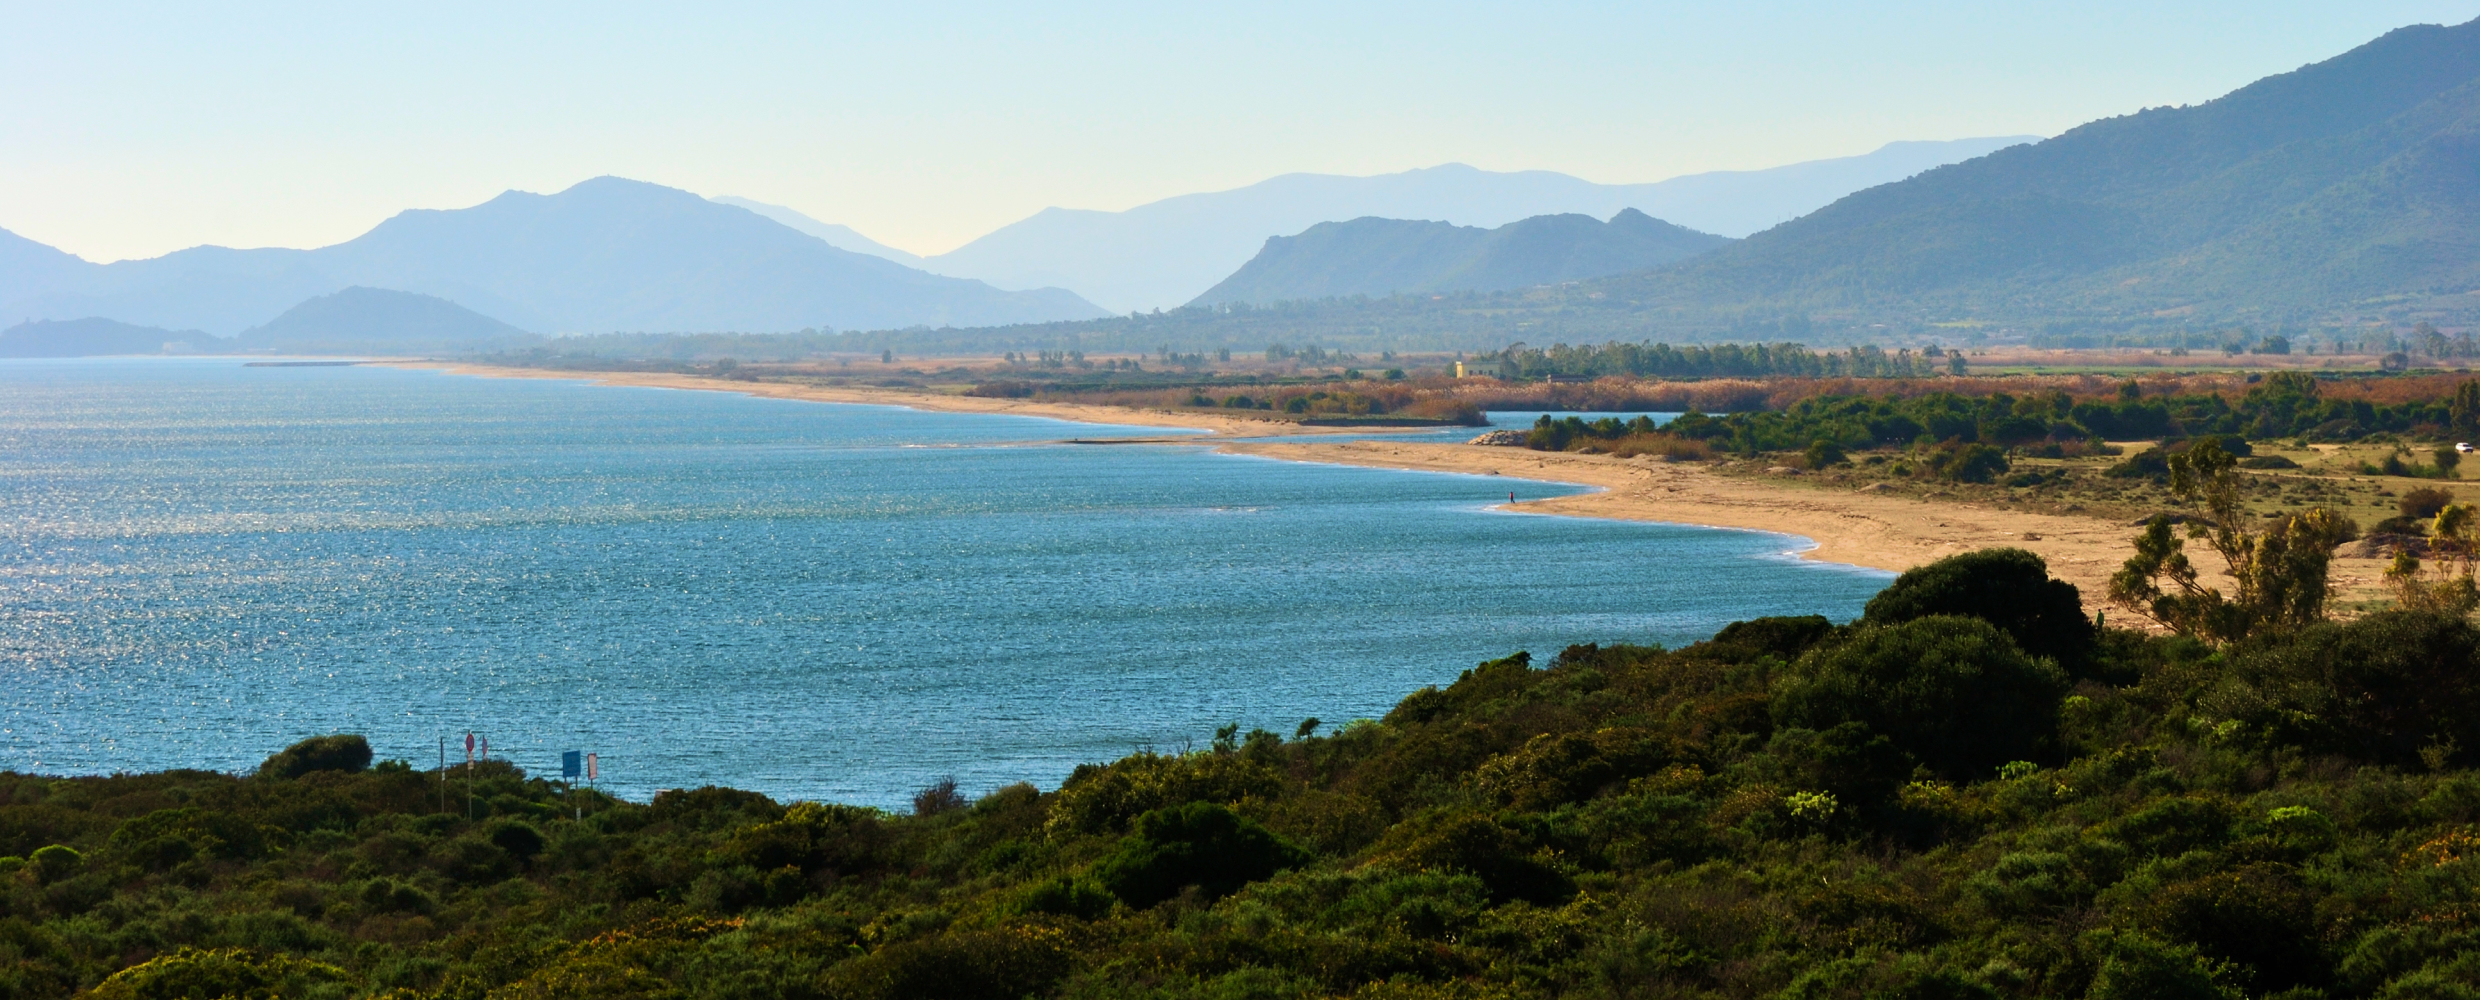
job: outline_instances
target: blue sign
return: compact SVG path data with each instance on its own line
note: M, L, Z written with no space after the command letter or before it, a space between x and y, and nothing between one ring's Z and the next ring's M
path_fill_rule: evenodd
M582 775L582 752L573 750L562 752L562 777L573 779Z

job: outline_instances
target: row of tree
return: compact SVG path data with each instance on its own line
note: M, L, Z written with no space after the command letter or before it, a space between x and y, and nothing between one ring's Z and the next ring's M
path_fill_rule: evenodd
M1500 351L1477 355L1468 365L1516 381L1550 376L1575 377L1629 376L1654 378L1805 377L1922 378L1939 373L1944 354L1934 347L1918 355L1906 348L1890 352L1871 345L1854 346L1844 351L1818 350L1798 343L1686 345L1611 342L1599 345L1557 345L1540 349L1517 344Z

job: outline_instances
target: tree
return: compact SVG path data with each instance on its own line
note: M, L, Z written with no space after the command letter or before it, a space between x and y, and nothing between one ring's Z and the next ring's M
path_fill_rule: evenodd
M1951 556L1908 571L1866 604L1863 622L1894 624L1935 615L1967 615L2001 627L2026 653L2052 658L2072 673L2092 654L2099 632L2084 614L2077 587L2049 576L2044 559L2021 548L1995 548Z
M2040 754L2055 730L2057 709L2068 678L2051 662L2026 656L2006 633L1982 619L1950 615L1933 615L1891 625L1864 625L1843 643L1814 650L1797 661L1776 691L1770 708L1778 725L1824 731L1849 722L1860 722L1943 775L1956 780L1984 779L2000 765Z
M2433 572L2423 573L2423 561L2407 547L2399 550L2384 576L2402 608L2460 617L2480 609L2480 582L2475 582L2475 563L2480 563L2480 528L2473 508L2449 503L2436 512L2427 546L2437 563Z
M2414 327L2413 340L2423 352L2433 359L2442 359L2448 356L2450 349L2450 342L2428 321L2421 321Z
M2112 601L2175 632L2219 643L2234 642L2261 627L2296 627L2322 620L2328 592L2328 570L2332 549L2352 533L2348 522L2332 510L2319 508L2283 516L2262 535L2249 533L2235 458L2210 437L2169 458L2172 492L2183 501L2204 506L2210 518L2187 521L2187 537L2205 541L2220 555L2237 585L2237 595L2227 598L2217 589L2204 584L2166 517L2153 518L2135 542L2136 552L2111 579Z
M2468 439L2480 436L2480 381L2465 381L2456 387L2448 402L2450 428L2459 437Z
M1966 376L1968 372L1968 365L1964 355L1960 350L1949 352L1948 369L1950 374L1957 377Z

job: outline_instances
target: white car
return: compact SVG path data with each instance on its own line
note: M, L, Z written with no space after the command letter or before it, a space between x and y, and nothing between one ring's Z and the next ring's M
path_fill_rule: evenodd
M2474 447L2471 443L2465 442L2459 442L2455 445L2455 449L2458 453L2469 454L2475 451Z

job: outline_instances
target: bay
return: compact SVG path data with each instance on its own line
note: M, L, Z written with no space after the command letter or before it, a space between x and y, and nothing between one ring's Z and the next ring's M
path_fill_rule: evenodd
M1201 744L1224 723L1288 733L1308 715L1334 724L1381 715L1406 693L1520 649L1543 663L1570 642L1693 642L1728 621L1772 613L1853 617L1887 574L1797 561L1790 536L1493 512L1491 504L1582 489L1504 479L1277 462L1176 445L1077 446L1062 440L1161 430L386 368L247 368L230 358L0 361L0 769L61 774L187 767L242 771L296 738L335 731L365 733L382 756L432 766L441 741L480 731L497 754L540 774L567 748L600 753L607 789L632 797L713 782L799 798L894 806L942 775L974 793L1021 779L1052 787L1077 763Z

